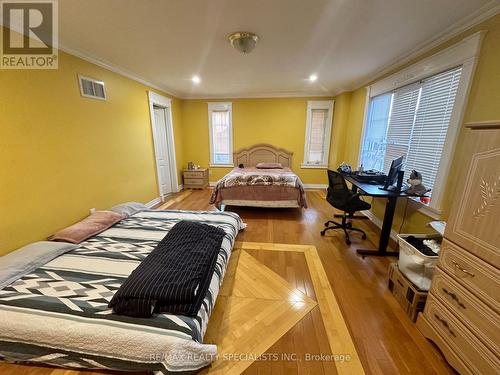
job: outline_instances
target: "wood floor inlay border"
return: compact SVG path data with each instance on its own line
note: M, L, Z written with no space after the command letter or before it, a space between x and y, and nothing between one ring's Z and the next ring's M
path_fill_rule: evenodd
M330 284L315 246L286 244L247 242L236 242L234 250L254 250L285 251L300 252L304 254L307 263L323 321L328 338L330 348L333 354L346 355L350 355L350 361L335 362L338 374L365 374L364 370L346 324L343 318L340 308Z

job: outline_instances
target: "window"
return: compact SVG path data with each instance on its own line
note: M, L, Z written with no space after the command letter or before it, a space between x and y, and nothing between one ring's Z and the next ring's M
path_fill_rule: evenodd
M306 123L304 159L303 168L327 167L328 161L332 122L333 105L333 101L308 101Z
M460 66L435 75L420 81L374 97L370 101L361 155L361 162L365 169L374 169L388 171L392 160L400 156L405 156L405 180L414 169L422 173L424 185L428 188L434 188L440 165L461 76L463 66Z
M210 162L211 166L224 166L233 167L232 121L232 103L218 103L208 103L209 128L210 148Z

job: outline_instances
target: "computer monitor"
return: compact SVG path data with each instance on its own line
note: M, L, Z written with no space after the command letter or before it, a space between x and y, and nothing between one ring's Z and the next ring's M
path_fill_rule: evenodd
M382 189L386 190L389 190L397 181L398 176L398 172L402 170L403 164L404 156L402 156L398 158L393 160L385 182L384 188Z

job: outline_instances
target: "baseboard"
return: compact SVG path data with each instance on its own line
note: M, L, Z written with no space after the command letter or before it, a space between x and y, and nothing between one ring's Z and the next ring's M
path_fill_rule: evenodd
M153 208L161 203L162 203L162 201L161 197L158 197L144 204L149 208Z
M183 184L179 184L181 185L178 185L178 190L177 191L179 192L183 190Z
M326 184L303 184L304 188L309 189L327 189L328 187L328 185Z
M364 216L368 217L371 222L377 227L380 229L382 228L383 221L373 214L370 210L365 210L367 211L361 211L361 212ZM398 233L393 229L391 229L390 239L391 238L397 245L398 240L397 237Z
M209 183L209 187L214 187L216 186L218 181L210 181Z

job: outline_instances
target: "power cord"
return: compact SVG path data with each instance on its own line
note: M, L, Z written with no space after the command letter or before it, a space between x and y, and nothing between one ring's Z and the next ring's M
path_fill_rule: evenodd
M407 198L406 201L403 217L401 225L398 233L400 234L405 223L407 211L409 202L409 198Z

